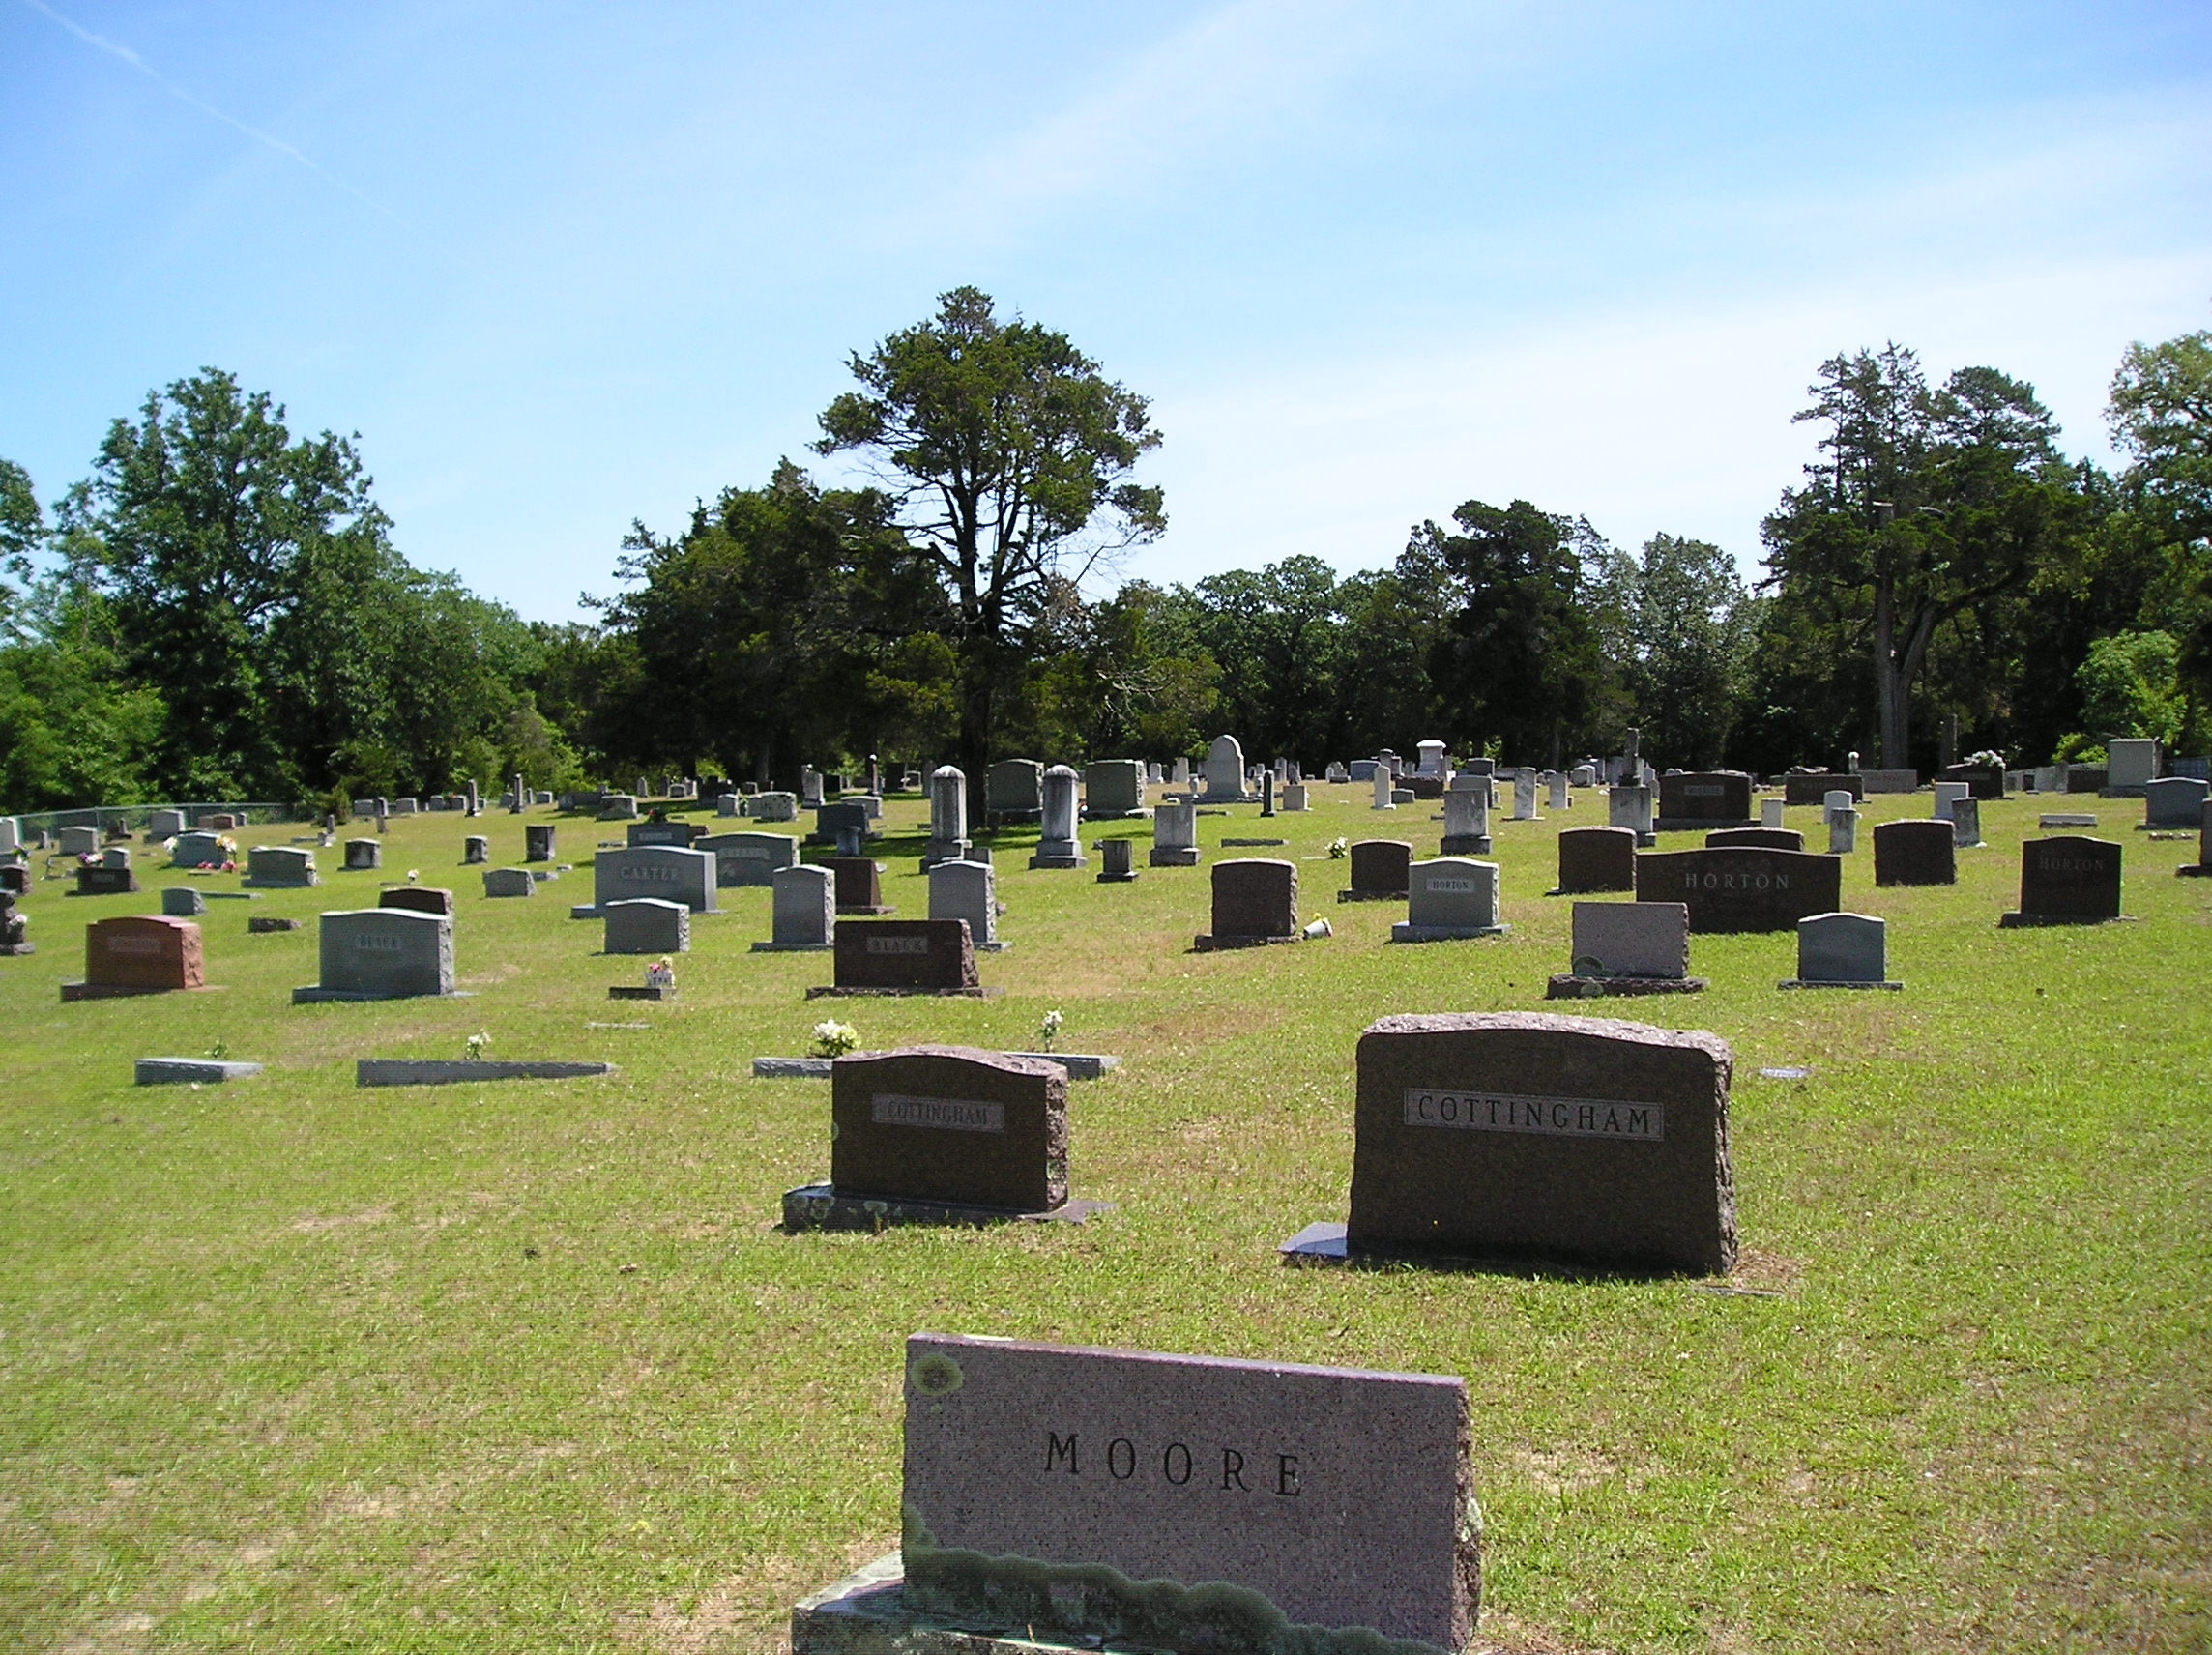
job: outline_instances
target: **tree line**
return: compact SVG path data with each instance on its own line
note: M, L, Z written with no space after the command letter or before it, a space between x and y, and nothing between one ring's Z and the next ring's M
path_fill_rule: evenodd
M813 452L858 458L865 485L827 486L787 457L762 485L727 487L671 534L633 524L593 623L534 624L401 556L352 437L294 437L275 400L213 367L157 392L108 430L87 477L45 507L20 467L0 458L0 796L15 810L175 798L297 798L433 792L516 774L559 792L664 771L790 781L802 762L952 758L976 776L996 757L1195 756L1214 732L1311 765L1439 737L1458 750L1550 766L1617 748L1632 726L1656 763L1770 770L1843 758L1929 769L1944 717L1957 718L1961 751L1998 750L2016 765L2094 755L2111 736L2147 736L2200 751L2212 681L2212 330L2129 348L2112 380L2108 418L2126 465L2116 474L2060 452L2058 425L2028 384L1983 366L1934 379L1899 345L1831 358L1810 386L1811 459L1763 523L1757 582L1720 546L1663 533L1624 549L1572 512L1471 500L1414 528L1390 563L1345 576L1310 556L1173 585L1127 579L1101 597L1120 554L1162 533L1166 502L1134 475L1160 438L1146 404L1057 332L999 313L987 295L960 288L927 319L849 359L856 386L821 414Z

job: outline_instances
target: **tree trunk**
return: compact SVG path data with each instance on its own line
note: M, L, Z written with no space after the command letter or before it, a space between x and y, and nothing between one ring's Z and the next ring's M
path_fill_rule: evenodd
M1907 769L1907 742L1909 685L1895 648L1895 592L1885 581L1876 586L1873 630L1873 663L1877 689L1880 769Z

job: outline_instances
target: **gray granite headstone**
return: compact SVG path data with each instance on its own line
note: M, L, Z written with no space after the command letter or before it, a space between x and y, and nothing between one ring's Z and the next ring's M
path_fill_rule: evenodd
M600 909L614 902L643 897L680 901L695 914L719 912L716 900L716 857L700 849L664 846L600 851L594 862L595 902Z
M1083 773L1084 814L1090 820L1114 820L1142 816L1145 811L1144 795L1145 777L1142 765L1137 760L1104 760L1088 765Z
M1691 931L1701 933L1793 930L1797 921L1808 915L1834 912L1839 906L1842 864L1835 857L1752 848L1723 848L1640 855L1636 864L1636 893L1639 901L1682 902L1689 908Z
M1126 883L1138 878L1133 859L1133 841L1125 837L1114 837L1097 841L1101 858L1101 870L1097 876L1098 883Z
M999 761L990 767L985 775L986 810L991 817L1023 820L1036 818L1042 811L1042 780L1045 767L1040 761L1017 758Z
M1616 784L1609 790L1609 820L1611 826L1628 828L1638 834L1640 844L1648 843L1653 834L1650 789L1646 784Z
M525 862L548 862L556 859L557 850L556 824L527 824L525 828Z
M2189 829L2198 826L2203 805L2212 794L2212 783L2193 777L2170 776L2151 781L2144 786L2145 810L2144 828L2154 829Z
M343 847L343 866L348 871L366 871L381 868L381 840L370 838L345 840Z
M392 999L452 994L453 990L452 920L407 909L377 909L325 912L320 917L320 983L313 988L295 990L295 1002L327 999Z
M1073 869L1087 865L1078 834L1078 791L1081 777L1070 767L1055 765L1043 772L1042 812L1039 844L1029 864L1033 869Z
M2139 794L2158 775L2160 743L2153 739L2118 739L2108 742L2108 760L2105 792Z
M691 849L707 852L714 857L715 883L719 888L771 886L775 870L798 864L799 841L787 835L749 831L711 834L693 841Z
M1489 782L1478 779L1473 787L1455 787L1445 792L1442 798L1444 819L1441 851L1446 856L1462 856L1487 853L1493 848L1488 827L1488 803Z
M929 781L931 819L930 838L921 863L924 871L941 862L965 859L969 854L967 779L964 772L948 764L932 772Z
M1197 866L1202 856L1197 842L1197 806L1195 800L1181 799L1164 803L1156 808L1153 819L1154 836L1149 859L1152 866Z
M228 854L216 833L202 831L191 831L177 835L171 847L171 866L185 869L221 865Z
M177 886L163 887L161 891L161 914L166 916L192 918L204 914L207 906L201 892L190 886Z
M256 887L296 888L315 886L319 880L312 852L303 848L286 846L254 846L248 852L247 872L243 884Z
M1689 960L1689 918L1687 907L1679 903L1639 901L1630 903L1575 902L1572 916L1572 963L1574 974L1586 976L1678 979L1686 977Z
M766 944L755 943L755 951L826 950L832 948L836 914L835 872L825 865L791 865L777 870L771 882L771 940Z
M939 863L928 872L930 918L965 920L974 946L980 951L994 951L1004 947L996 934L998 908L995 892L995 869L988 863L962 860Z
M1982 845L1979 810L1980 800L1970 796L1956 798L1951 802L1950 811L1955 842L1957 848L1974 848Z
M1473 1630L1480 1595L1479 1520L1470 1478L1466 1390L1461 1379L920 1334L908 1340L902 1549L907 1605L955 1623L1085 1647L1326 1655L1400 1655L1463 1649Z
M1408 920L1392 927L1391 941L1405 943L1485 937L1503 934L1507 928L1499 920L1499 867L1493 862L1458 857L1441 857L1411 864L1407 874Z
M800 804L798 796L786 791L765 791L753 796L751 819L767 823L798 821Z
M1246 799L1244 756L1239 742L1232 736L1225 734L1215 738L1209 745L1204 768L1204 797L1209 800L1240 801Z
M1833 913L1802 918L1797 927L1798 963L1796 986L1895 986L1886 982L1886 923L1878 917L1848 913Z
M496 868L486 870L482 876L483 893L486 898L531 897L536 893L538 882L526 868Z
M689 951L689 910L681 902L657 898L632 898L600 904L604 927L603 952L609 955L655 955Z

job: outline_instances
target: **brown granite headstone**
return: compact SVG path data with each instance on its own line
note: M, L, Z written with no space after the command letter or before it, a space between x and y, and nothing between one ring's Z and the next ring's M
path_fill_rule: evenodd
M840 1058L832 1066L831 1187L838 1196L946 1203L1021 1212L1043 1212L1060 1206L1067 1200L1066 1070L1048 1060L952 1046L923 1046Z
M833 874L835 910L838 915L874 915L890 912L881 900L881 865L869 857L835 857L824 861Z
M1631 890L1635 889L1638 836L1632 828L1593 827L1564 830L1558 834L1558 894L1569 894Z
M450 888L414 886L388 887L380 893L378 907L388 909L402 909L450 917L455 914L453 893Z
M1639 901L1679 902L1688 906L1692 933L1793 931L1798 919L1841 909L1841 861L1832 856L1752 848L1721 848L1638 855L1636 865L1636 896Z
M1657 829L1662 829L1748 825L1752 820L1752 777L1740 771L1669 773L1661 776Z
M974 947L965 919L859 919L834 928L834 982L839 989L872 988L936 991L973 989L978 985Z
M1354 1160L1346 1245L1355 1254L1548 1258L1609 1268L1723 1273L1732 1267L1737 1248L1727 1118L1732 1057L1726 1042L1711 1033L1661 1030L1625 1022L1535 1013L1387 1016L1367 1028L1359 1042Z
M1707 833L1704 843L1707 848L1749 847L1803 852L1804 847L1803 834L1800 830L1759 827L1716 829Z
M2070 836L2026 841L2023 844L2020 910L2004 915L2001 922L2007 926L2051 923L2092 923L2120 917L2122 847L2118 843L2083 837Z
M1462 1650L1472 1634L1480 1598L1480 1553L1465 1383L1454 1378L919 1334L908 1340L902 1535L905 1605L941 1620L1042 1642L1233 1655L1394 1655Z
M1783 777L1785 804L1790 806L1822 806L1829 792L1849 792L1855 803L1864 799L1865 794L1864 777L1858 773L1812 772L1789 772Z
M1296 864L1272 858L1250 858L1217 862L1212 869L1211 933L1198 941L1201 947L1235 946L1241 943L1288 940L1298 936Z
M1951 823L1941 820L1914 819L1880 824L1873 829L1876 886L1953 885L1957 880L1956 833Z
M1351 883L1347 896L1379 900L1406 900L1409 893L1409 872L1413 856L1411 842L1373 839L1354 842L1350 848Z
M105 994L136 994L198 989L205 986L201 928L189 920L155 915L127 915L99 920L86 927L86 975L82 985L64 984L63 998L96 998ZM73 987L90 991L84 996L71 995Z

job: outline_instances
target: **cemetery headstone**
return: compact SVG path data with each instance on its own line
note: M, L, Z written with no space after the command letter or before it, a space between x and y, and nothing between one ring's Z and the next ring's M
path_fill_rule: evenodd
M1534 771L1525 767L1516 772L1514 779L1514 806L1513 821L1529 821L1538 819L1537 800L1537 779Z
M36 950L27 934L27 917L16 910L22 893L5 885L0 885L0 957L19 957L34 954Z
M101 840L98 828L93 827L73 826L61 828L58 834L60 855L73 857L97 855L101 849Z
M2002 915L1999 924L2007 928L2043 925L2098 923L2120 918L2122 848L2118 843L2090 838L2031 839L2023 843L2020 909Z
M1777 985L1786 989L1804 988L1902 989L1903 984L1887 980L1885 921L1878 917L1848 913L1833 913L1804 917L1797 926L1798 957L1797 977Z
M2198 861L2195 864L2183 864L2176 869L2176 877L2212 877L2212 799L2208 799L2200 808L2198 841Z
M1661 778L1657 831L1753 826L1751 803L1751 776L1741 771L1674 772Z
M208 831L219 834L233 832L240 827L240 818L233 812L216 812L202 817L199 826Z
M254 846L248 850L247 872L242 883L247 886L267 888L305 888L320 884L312 851L291 846Z
M1297 917L1297 872L1295 862L1253 857L1218 862L1212 868L1211 930L1195 938L1194 946L1203 951L1297 941L1300 935Z
M294 1003L327 1001L366 1001L453 994L452 920L401 908L325 912L320 917L320 983L293 990Z
M1499 869L1494 862L1448 857L1413 863L1407 872L1409 912L1407 921L1392 925L1391 942L1405 944L1502 936L1510 929L1499 920Z
M794 1655L871 1648L919 1648L935 1625L999 1628L1007 1639L1074 1646L1200 1651L1457 1651L1470 1641L1480 1596L1480 1547L1461 1379L923 1334L909 1339L903 1549L898 1615L929 1618L855 1633L862 1577L807 1601L793 1617Z
M203 989L205 985L201 927L187 919L162 915L121 915L96 921L86 926L86 965L84 981L60 984L62 1002Z
M387 888L380 892L378 906L385 909L400 909L451 917L455 911L453 893L450 888L416 886L400 886Z
M2138 797L2159 774L2160 743L2152 739L2115 739L2108 743L2107 776L2101 792L2111 797Z
M1689 925L1686 906L1676 903L1575 903L1572 917L1570 972L1551 977L1547 987L1548 1000L1703 992L1707 980L1689 976Z
M206 904L201 892L191 886L177 886L164 887L161 891L161 911L164 916L191 918L205 914Z
M1396 808L1396 791L1392 774L1386 766L1378 763L1372 773L1373 793L1372 810L1384 811Z
M1613 827L1565 829L1557 836L1558 883L1556 893L1564 895L1616 891L1632 891L1635 887L1638 836L1629 827Z
M657 955L689 951L689 910L683 903L660 898L642 897L610 901L600 905L603 927L602 952L609 955Z
M784 1208L787 1228L875 1229L891 1222L968 1222L1053 1214L1068 1203L1066 1070L1048 1060L954 1046L924 1046L844 1057L831 1065L832 1123L830 1183L788 1192Z
M1974 848L1983 845L1980 828L1979 808L1980 800L1970 796L1953 799L1951 806L1951 822L1957 848Z
M1932 820L1906 820L1879 824L1873 829L1876 886L1948 885L1957 883L1956 833L1949 824Z
M1859 812L1854 808L1829 810L1827 817L1829 834L1828 853L1832 856L1854 854Z
M1083 772L1084 817L1093 821L1137 818L1147 814L1144 798L1145 770L1138 760L1105 760L1090 764Z
M1284 785L1279 808L1285 813L1305 813L1309 808L1309 794L1307 785L1301 782L1294 782Z
M967 807L967 782L964 772L949 765L936 769L930 777L931 834L921 864L924 874L939 863L965 859L970 852Z
M1096 877L1097 883L1130 883L1138 877L1133 858L1133 841L1124 836L1097 840L1101 860L1101 870Z
M1938 781L1932 784L1933 801L1932 815L1936 819L1948 821L1952 819L1951 806L1956 800L1969 796L1970 791L1965 782Z
M99 863L76 867L73 893L79 897L135 893L139 888L134 873L128 865L120 866Z
M483 893L486 898L531 897L537 893L538 882L526 868L491 868L482 874Z
M689 846L694 838L691 825L684 822L660 819L632 823L626 828L626 845L629 848L657 845Z
M1154 837L1149 859L1153 867L1193 867L1199 864L1201 855L1197 840L1197 805L1195 800L1185 798L1163 803L1154 812Z
M1791 771L1783 776L1784 798L1788 805L1799 806L1822 803L1829 792L1849 791L1854 804L1865 798L1866 786L1864 775L1848 772Z
M710 854L714 859L715 883L719 888L770 886L777 869L798 864L799 841L787 835L749 831L705 835L693 841L690 848Z
M173 808L158 808L150 813L148 838L156 842L165 841L187 830L187 825L184 812ZM14 843L0 844L0 851L14 850ZM14 818L7 821L12 825Z
M1759 827L1718 829L1707 832L1704 842L1707 847L1748 846L1795 851L1804 850L1802 831L1787 828Z
M1408 899L1408 872L1412 862L1412 846L1405 841L1371 839L1354 842L1350 849L1350 887L1338 893L1339 901L1400 901Z
M880 916L895 911L884 903L881 888L882 866L868 856L832 857L822 864L830 870L833 881L834 913L838 915Z
M928 872L930 918L965 920L974 948L980 952L1000 951L1009 946L997 937L996 926L999 908L995 892L995 870L990 863L963 860L937 864Z
M779 869L773 877L771 899L771 940L752 944L753 951L828 951L832 949L837 912L834 869L821 864L804 864Z
M2151 781L2144 786L2145 811L2142 827L2147 829L2188 829L2197 827L2207 797L2212 797L2212 783L2193 777L2169 776Z
M571 912L582 917L596 917L596 911L614 902L648 897L681 902L694 914L718 913L716 897L717 858L713 854L694 848L656 846L599 851L594 861L595 908Z
M358 838L345 841L343 847L343 866L346 871L371 871L381 868L381 841L370 838Z
M1785 798L1767 798L1761 800L1761 826L1773 829L1781 829L1785 825Z
M799 819L800 799L795 794L783 791L763 791L753 796L751 815L752 819L763 823L795 822Z
M856 919L837 924L833 935L834 985L807 991L810 999L825 995L917 994L994 996L1000 991L982 987L978 982L973 943L964 919Z
M1081 777L1067 766L1056 765L1045 770L1043 777L1041 832L1038 847L1028 862L1032 869L1061 869L1081 868L1087 863L1078 835L1078 791Z
M1635 864L1637 900L1686 904L1693 933L1788 931L1808 915L1834 912L1840 907L1841 863L1835 857L1745 847L1640 854Z
M530 824L525 826L525 862L552 862L557 857L556 824Z
M994 821L1028 821L1039 819L1043 808L1043 778L1045 767L1040 761L1017 758L999 761L991 766L986 773L986 811Z
M1609 819L1611 826L1635 832L1639 848L1648 848L1657 842L1651 815L1651 793L1648 785L1640 783L1616 784L1609 789Z
M1660 1030L1629 1023L1531 1012L1383 1017L1359 1039L1354 1157L1349 1225L1312 1227L1284 1247L1292 1257L1365 1256L1445 1259L1545 1259L1604 1269L1721 1274L1733 1268L1737 1248L1728 1121L1732 1055L1726 1042L1709 1033Z
M1240 745L1234 737L1225 734L1215 738L1209 745L1204 771L1204 798L1209 801L1246 802L1244 756Z

